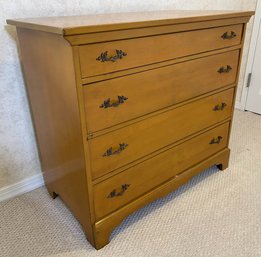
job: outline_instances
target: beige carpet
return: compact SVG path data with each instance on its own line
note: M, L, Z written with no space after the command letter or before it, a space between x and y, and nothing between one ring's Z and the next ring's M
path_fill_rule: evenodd
M114 231L111 237L111 243L102 249L97 251L87 242L79 224L59 199L51 200L44 187L14 199L0 203L0 256L20 257L43 256L71 256L140 257L152 256L177 257L208 257L261 257L261 116L252 113L236 111L235 118L230 145L232 149L230 168L223 172L213 168L207 170L173 193L164 198L154 202L130 216Z

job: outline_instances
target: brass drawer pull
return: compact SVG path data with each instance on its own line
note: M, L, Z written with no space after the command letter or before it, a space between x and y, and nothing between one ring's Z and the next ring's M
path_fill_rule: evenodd
M104 100L103 104L100 105L100 108L104 108L115 107L119 106L119 105L124 103L128 98L124 96L118 96L118 99L116 100L112 100L109 98L106 100Z
M131 184L124 184L122 185L121 186L121 191L117 192L115 188L108 196L107 197L107 198L111 198L119 196L122 196L126 190L127 190L130 185Z
M231 39L232 39L237 36L235 32L231 31L230 34L227 32L224 33L221 37L221 38L230 40Z
M121 143L120 142L119 147L115 148L111 147L103 154L103 157L108 157L112 155L120 154L128 145L129 144Z
M217 71L221 74L222 73L229 73L232 69L232 67L228 65L226 66L228 67L222 67L224 66L220 67L221 68Z
M218 144L222 141L223 137L221 136L216 137L218 138L213 138L210 142L209 144Z
M108 56L108 51L101 53L99 57L96 58L97 61L105 62L108 61L114 62L118 59L122 59L125 56L127 56L127 53L126 53L121 50L117 50L116 48L116 54L112 56Z
M222 103L217 105L213 108L213 111L220 111L224 110L224 108L228 105L226 103Z

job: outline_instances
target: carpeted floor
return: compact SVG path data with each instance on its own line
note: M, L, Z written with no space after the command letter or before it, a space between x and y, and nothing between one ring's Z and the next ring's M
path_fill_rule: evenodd
M59 256L63 257L72 256L79 257L83 256L128 257L162 257L208 257L261 257L261 116L247 112L236 111L230 145L232 150L229 168L223 172L213 168L208 169L174 192L166 197L156 201L128 217L112 234L110 244L98 251L91 247L85 238L80 226L58 197L52 201L44 187L11 200L0 203L0 256L17 257L46 256Z

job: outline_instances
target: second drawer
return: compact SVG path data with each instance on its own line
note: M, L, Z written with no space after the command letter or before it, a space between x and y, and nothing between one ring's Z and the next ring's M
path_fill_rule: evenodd
M210 126L231 116L231 109L233 100L234 88L209 96L163 113L133 124L92 139L89 141L92 172L93 180L116 169L148 154L156 151L185 137Z
M146 114L178 103L228 85L234 83L236 79L239 51L234 51L228 52L177 64L164 67L132 75L109 80L84 86L85 110L87 118L87 128L89 133L101 130L126 121Z

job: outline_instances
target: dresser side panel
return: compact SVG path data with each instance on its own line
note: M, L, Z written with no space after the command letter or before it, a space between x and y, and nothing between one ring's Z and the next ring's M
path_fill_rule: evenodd
M247 23L245 23L243 27L242 40L242 45L240 49L240 53L239 56L237 69L236 84L235 90L233 98L232 111L231 119L232 123L231 121L230 125L228 138L228 142L230 142L231 129L233 124L233 120L235 107L237 93L239 80L239 76L241 71L242 53L243 54L245 40L246 32Z
M89 241L93 241L93 236L91 222L91 218L90 201L88 193L88 184L86 176L86 169L85 156L83 146L83 137L77 91L72 49L70 45L61 36L53 34L25 29L17 28L22 58L23 69L25 77L27 90L38 147L45 183L48 190L51 195L58 194L64 201L78 219L83 226Z

